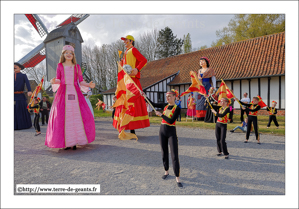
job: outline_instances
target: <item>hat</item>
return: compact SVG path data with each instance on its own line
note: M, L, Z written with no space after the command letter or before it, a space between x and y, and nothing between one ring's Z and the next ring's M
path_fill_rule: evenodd
M208 63L209 65L210 62L208 58L206 57L201 57L200 60L203 59L205 59Z
M127 37L121 37L121 40L123 40L127 39L135 41L133 36L129 35L125 36Z
M65 45L62 50L62 51L69 50L70 50L74 52L74 48L70 45Z
M277 102L275 101L273 101L271 102L277 104Z
M16 65L21 68L22 71L25 67L22 65L16 62L13 64Z

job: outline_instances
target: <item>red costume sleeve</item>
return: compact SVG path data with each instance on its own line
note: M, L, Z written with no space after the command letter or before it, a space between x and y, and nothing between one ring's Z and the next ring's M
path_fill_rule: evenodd
M132 51L133 54L136 58L136 64L135 66L140 72L142 68L146 65L147 61L147 59L134 47L133 46Z

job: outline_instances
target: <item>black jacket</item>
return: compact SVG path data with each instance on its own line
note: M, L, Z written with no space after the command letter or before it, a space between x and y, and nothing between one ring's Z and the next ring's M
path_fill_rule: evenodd
M48 101L46 101L48 109L52 108L51 107L51 103ZM42 104L43 106L43 101L42 101L38 104L40 105L40 109L44 109L43 108Z

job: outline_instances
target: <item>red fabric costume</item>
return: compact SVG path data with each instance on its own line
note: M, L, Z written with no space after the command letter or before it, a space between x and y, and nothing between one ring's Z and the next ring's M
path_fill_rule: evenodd
M122 65L120 66L127 65L125 64L129 65L133 68L131 69L137 68L138 72L136 76L131 76L132 79L136 84L141 91L142 89L139 79L140 79L140 72L142 68L146 65L147 61L147 60L133 45L132 47L127 49L124 54L123 59L123 60L120 64ZM126 130L132 130L149 127L150 125L146 104L143 97L141 96L135 101L134 106L135 112L133 121L130 122L126 128ZM118 109L116 109L113 121L113 124L114 128L117 128L117 118L119 117L119 113Z

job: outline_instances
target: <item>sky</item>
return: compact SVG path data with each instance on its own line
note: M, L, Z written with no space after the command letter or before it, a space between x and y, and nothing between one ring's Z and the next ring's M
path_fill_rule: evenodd
M152 15L134 15L126 14L122 15L112 14L107 15L91 14L90 16L78 25L81 34L83 39L83 45L95 46L96 45L100 46L104 44L109 44L116 41L121 37L131 34L138 43L138 37L145 32L155 29L159 30L163 29L167 26L171 28L174 34L179 38L183 39L184 35L191 34L192 48L197 48L206 45L210 47L213 41L217 40L216 31L219 30L228 25L229 21L235 16L232 14L208 14L204 15L196 14L184 14L162 15L160 14ZM43 41L46 37L46 35L41 38L24 14L15 14L14 19L15 61L18 61ZM50 33L58 25L70 16L70 14L48 14L39 16Z

